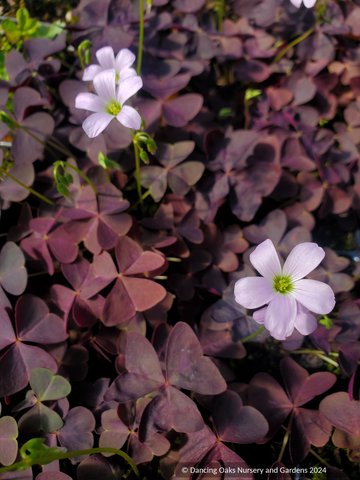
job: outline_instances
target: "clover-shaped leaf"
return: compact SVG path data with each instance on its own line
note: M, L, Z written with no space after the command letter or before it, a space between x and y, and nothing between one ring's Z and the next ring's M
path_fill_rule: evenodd
M65 397L71 392L71 387L68 381L63 377L58 375L54 375L52 371L44 368L37 368L32 371L30 378L30 385L35 393L38 399L42 401L55 400Z
M12 417L7 416L0 418L0 462L5 466L11 465L16 459L17 454L18 450L18 446L16 438L18 437L18 430L16 420Z

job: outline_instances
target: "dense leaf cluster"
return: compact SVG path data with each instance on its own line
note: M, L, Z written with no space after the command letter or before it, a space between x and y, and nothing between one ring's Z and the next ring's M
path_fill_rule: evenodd
M66 24L43 32L22 8L17 23L7 20L3 27L7 48L0 84L0 195L3 245L0 254L0 462L4 467L20 461L98 447L124 450L139 467L142 478L201 479L201 473L183 473L182 466L264 468L295 465L327 467L327 480L356 478L354 465L359 462L360 414L360 322L358 234L360 211L360 7L357 1L318 1L312 9L297 8L288 0L244 0L209 2L202 0L155 0L144 6L144 41L142 46L140 3L127 0L81 0ZM257 275L248 257L257 245L270 237L282 261L298 243L316 241L326 250L322 264L307 277L330 284L337 297L335 312L320 318L315 332L306 338L297 331L281 343L262 331L250 312L234 301L234 283L241 278ZM90 139L80 126L91 113L74 107L77 94L93 90L92 83L82 81L82 62L75 49L86 44L85 61L96 63L95 51L104 46L142 52L141 75L144 87L131 102L143 119L141 156L140 185L136 184L133 133L115 120L98 136ZM118 480L129 471L125 460L110 453L71 456L71 463L62 460L12 473L0 473L0 479L66 480L70 478ZM289 474L269 473L270 480L289 480ZM247 473L237 479L266 478ZM236 478L222 474L216 478Z

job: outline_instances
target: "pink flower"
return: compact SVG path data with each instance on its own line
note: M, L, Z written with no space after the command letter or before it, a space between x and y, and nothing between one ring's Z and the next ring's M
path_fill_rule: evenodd
M235 300L247 309L256 309L268 303L268 306L253 313L253 317L256 322L264 324L274 338L282 340L291 335L295 327L302 335L310 335L317 327L316 319L309 311L319 314L326 314L331 312L335 305L335 296L330 286L322 282L303 278L318 266L325 256L324 250L314 243L306 242L295 246L287 258L282 268L275 248L271 240L267 239L259 245L250 256L250 261L255 268L263 277L248 277L238 280L235 285Z
M78 94L75 100L75 107L81 109L87 110L95 113L91 115L84 121L82 126L87 135L91 138L98 136L108 125L114 117L126 127L139 131L141 124L141 118L138 112L133 108L123 104L142 87L143 83L141 77L135 76L125 78L116 88L116 73L114 69L110 69L99 73L95 77L93 81L94 87L98 95L90 93L82 93Z
M116 82L122 82L125 78L138 75L133 68L130 68L136 58L134 54L129 50L125 48L120 50L115 58L113 47L107 46L97 50L96 54L95 54L100 65L91 65L84 70L83 76L82 80L87 81L93 80L97 74L105 70L114 69L116 73Z
M304 3L304 6L307 8L311 8L315 5L316 1L317 0L290 0L290 1L295 7L300 8L301 4Z

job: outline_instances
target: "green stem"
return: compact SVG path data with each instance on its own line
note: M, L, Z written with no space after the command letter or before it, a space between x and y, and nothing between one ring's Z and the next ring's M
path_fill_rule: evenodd
M176 257L166 257L166 260L170 262L176 262L180 263L181 261L181 259Z
M54 174L55 180L59 183L56 178L57 170L60 165L64 170L65 166L70 168L77 172L88 184L92 189L94 192L96 196L98 196L98 192L94 184L93 183L81 170L67 162L63 161L59 161L54 163Z
M249 127L249 102L245 97L244 102L245 111L244 116L245 114L244 128L246 131Z
M143 200L149 196L150 194L150 190L147 190L141 197L138 201L133 204L129 209L128 212L135 210L137 206L141 203L141 200Z
M60 142L56 139L52 140L48 140L48 143L59 151L63 153L68 156L72 157L73 155L73 153L71 152L65 147L59 144Z
M284 436L282 445L280 453L277 461L280 462L281 462L285 449L287 445L290 433L291 428L291 424L294 411L293 409L288 424L287 428L286 426L286 431Z
M133 470L138 479L141 480L141 476L137 467L133 460L124 452L120 450L113 448L102 447L90 449L80 450L69 452L50 455L47 457L41 457L32 459L30 458L13 464L9 466L0 468L0 474L16 469L25 467L28 468L34 465L45 465L57 460L61 460L79 456L84 455L89 455L97 453L109 453L116 454L124 458L129 464Z
M140 0L140 19L139 40L138 50L137 65L137 73L139 76L141 72L142 58L143 45L144 33L144 7L143 0Z
M134 146L135 154L136 174L136 180L138 193L139 199L141 205L142 213L144 213L144 209L142 192L141 188L140 169L140 161L139 150L138 146L136 142L133 142Z
M320 457L320 455L319 455L312 449L310 449L310 453L314 456L322 463L327 467L329 468L332 466L329 463Z
M42 200L49 204L53 206L55 205L55 203L49 199L45 197L31 188L27 186L11 174L6 171L3 167L0 167L0 172L1 172L6 175L18 184L27 190L31 193L35 195Z
M218 14L218 31L221 32L223 27L223 22L225 7L225 0L220 0Z
M243 343L247 342L251 340L261 333L265 330L265 326L262 326L261 328L252 334L248 336L241 340L241 343Z
M57 158L56 154L52 151L52 149L48 147L48 145L37 137L37 136L32 133L25 127L9 116L6 112L2 111L0 111L0 113L6 117L11 123L27 133L29 135L35 140L39 143L55 158Z
M311 354L316 356L324 361L336 367L339 367L339 365L336 361L331 359L324 355L325 354L321 351L308 349L303 349L305 350L300 350L290 351L290 353L295 354Z
M313 25L313 26L302 35L298 37L280 51L278 55L274 59L273 63L277 63L290 49L305 39L315 30L316 24Z

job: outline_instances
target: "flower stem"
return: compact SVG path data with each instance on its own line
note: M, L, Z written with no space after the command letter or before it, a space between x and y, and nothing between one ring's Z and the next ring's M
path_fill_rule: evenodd
M98 192L94 184L93 183L81 170L67 162L63 161L56 161L54 165L54 174L55 180L58 184L57 177L57 171L59 166L61 166L65 171L65 167L68 167L72 169L78 173L88 184L92 189L94 192L96 196L98 196Z
M265 330L265 326L262 326L261 328L252 334L246 337L241 340L241 343L243 343L247 342L251 340L261 333Z
M336 367L339 367L339 365L336 361L331 359L324 355L323 351L307 349L303 349L301 350L290 351L290 353L295 354L310 354L314 355L332 365ZM330 354L336 357L339 354L331 353Z
M51 205L55 205L55 203L49 199L27 186L11 174L6 171L3 167L0 167L0 172L4 174L10 178L18 184L42 200Z
M28 129L12 118L5 112L4 111L0 111L1 117L5 117L0 120L4 121L4 118L6 124L14 125L24 131L45 148L50 154L56 158L57 158L56 154L53 151L48 145L31 132ZM11 125L10 128L12 128Z
M316 24L313 25L313 26L302 35L298 37L290 43L283 48L274 59L273 63L277 63L290 49L305 39L315 30Z
M329 463L320 457L320 455L319 455L312 449L310 449L310 453L314 456L322 463L327 467L329 468L332 466Z
M221 32L223 27L223 22L225 6L225 0L220 0L218 10L218 31Z
M137 467L133 460L124 452L120 450L113 448L102 447L98 448L73 451L64 453L56 453L52 455L36 458L29 458L25 460L15 463L9 466L0 468L0 474L13 470L21 468L22 469L28 468L34 465L43 465L51 463L54 461L66 459L83 455L89 455L99 453L111 453L116 454L124 458L128 462L138 479L141 480L141 476Z
M245 97L244 102L245 111L244 113L245 119L244 124L244 128L246 131L249 127L249 106L250 106L249 102Z
M73 153L71 152L64 146L54 137L53 136L53 140L48 140L49 145L53 146L54 148L63 153L67 156L73 157Z
M128 212L135 210L137 206L141 203L141 200L143 200L149 196L150 194L150 190L149 190L145 192L138 201L133 204L129 209Z
M135 154L136 175L137 190L138 190L139 201L141 205L142 213L144 213L144 209L142 192L141 188L140 169L140 162L139 149L136 141L133 142L134 146ZM135 207L136 203L134 206Z
M137 73L139 76L141 72L142 60L143 43L144 35L144 7L143 0L140 0L140 19L139 40L138 50L137 65Z
M284 436L282 445L280 453L277 461L280 462L281 462L285 449L287 445L290 433L291 428L291 424L294 411L293 409L288 424L287 428L286 426L286 431Z

